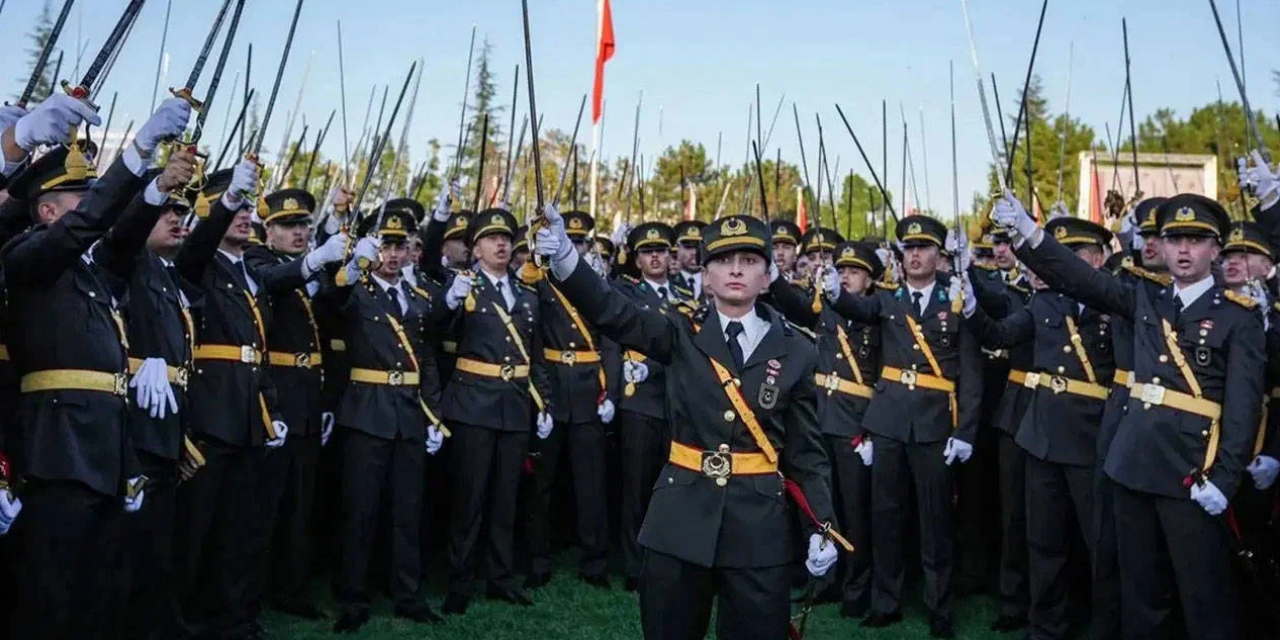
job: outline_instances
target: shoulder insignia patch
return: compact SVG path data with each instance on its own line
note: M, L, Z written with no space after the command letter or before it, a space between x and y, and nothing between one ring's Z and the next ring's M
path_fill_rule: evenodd
M898 285L895 283L886 282L882 281L876 281L875 284L878 288L889 291L895 291L898 289Z
M636 285L640 284L640 280L634 276L627 274L620 276L624 281L632 284L636 284Z
M806 328L789 321L787 321L786 325L793 330L809 339L812 342L816 342L818 337L816 333Z
M1257 307L1257 302L1252 298L1228 289L1229 290L1224 291L1224 296L1229 300L1247 309L1253 309Z

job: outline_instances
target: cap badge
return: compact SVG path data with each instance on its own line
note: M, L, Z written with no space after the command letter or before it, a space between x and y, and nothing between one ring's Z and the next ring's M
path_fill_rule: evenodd
M856 254L855 250L851 247L845 247L841 253L841 259L856 259Z
M1229 238L1229 242L1239 242L1244 240L1244 234L1241 228L1237 227L1231 231Z
M909 224L907 230L907 234L919 234L923 233L922 227L919 222L914 222Z
M578 230L582 229L584 225L582 219L578 217L574 217L569 220L569 228L573 229Z
M490 223L496 225L506 226L505 221L502 215L498 214L491 215Z
M657 228L650 228L646 233L646 239L651 240L658 240L661 238L661 234Z
M1195 220L1195 211L1189 207L1181 207L1175 214L1175 220L1179 222L1189 222Z
M292 198L288 198L283 201L282 208L284 210L291 210L300 208L298 203L296 199Z
M1058 226L1055 230L1054 235L1056 239L1062 239L1068 237L1068 231L1065 226Z
M721 227L721 233L725 236L735 236L742 235L747 233L747 226L740 218L730 218L723 223Z
M390 230L402 230L404 225L402 219L398 215L388 216L386 223L386 228Z

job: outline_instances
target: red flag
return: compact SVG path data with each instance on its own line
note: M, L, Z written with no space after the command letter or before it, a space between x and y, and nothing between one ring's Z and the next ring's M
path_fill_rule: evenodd
M802 232L807 231L807 211L802 187L797 187L797 206L796 223Z
M596 55L593 97L593 124L599 122L602 114L602 103L604 88L604 68L606 63L614 54L616 46L609 0L599 0L598 10L599 14L597 57Z

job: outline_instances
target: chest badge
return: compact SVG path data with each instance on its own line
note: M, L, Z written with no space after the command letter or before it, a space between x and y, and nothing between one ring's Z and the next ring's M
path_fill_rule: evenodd
M773 384L766 383L761 385L757 400L760 407L764 409L773 409L776 405L779 393L779 388Z
M1204 346L1198 346L1193 353L1197 364L1201 366L1206 366L1210 363L1211 357L1211 352L1209 348Z

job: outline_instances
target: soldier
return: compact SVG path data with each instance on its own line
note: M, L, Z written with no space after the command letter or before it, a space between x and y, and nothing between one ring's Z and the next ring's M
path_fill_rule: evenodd
M545 435L540 432L533 459L533 479L527 509L527 536L531 558L530 572L524 584L525 589L536 589L548 583L551 575L551 510L552 492L561 456L566 454L570 463L578 538L582 551L578 576L589 585L608 589L610 584L605 573L608 548L608 522L606 514L605 477L606 447L605 426L615 418L615 404L609 397L600 337L554 285L544 279L535 282L539 296L539 324L542 346L541 355L550 378L552 394L547 400L554 423L552 430ZM580 255L587 257L594 220L584 212L572 211L565 214L568 233Z
M254 604L247 598L254 574L252 549L258 528L253 521L260 490L258 483L267 449L283 446L289 430L276 408L276 390L264 365L270 313L269 299L260 274L243 260L251 233L251 194L259 185L259 166L246 158L234 168L210 174L194 206L203 219L186 239L175 260L179 275L198 286L204 302L198 320L199 343L194 356L195 371L189 385L191 438L207 463L179 488L177 527L179 539L175 563L181 579L183 612L188 622L212 632L233 636L252 634L256 626Z
M490 209L476 215L468 229L470 244L476 260L476 273L462 272L453 275L444 299L452 315L449 329L457 338L457 364L443 393L442 412L454 431L450 453L451 507L449 533L450 591L442 607L449 614L464 614L472 596L474 568L483 525L485 546L481 555L486 563L487 597L522 606L534 604L517 586L514 579L513 538L519 484L532 423L543 440L552 430L551 408L543 400L552 397L543 359L542 337L538 327L540 307L536 290L518 281L509 268L512 241L518 224L506 210ZM440 233L449 220L447 211L438 205L427 232L427 238ZM424 244L424 262L438 260L429 241Z
M1064 638L1068 636L1069 548L1077 532L1091 552L1094 540L1093 467L1096 457L1096 435L1115 369L1110 334L1111 318L1058 292L1043 291L1035 295L1026 309L995 322L978 308L974 297L966 298L966 320L987 348L1005 349L1030 342L1035 346L1033 365L1023 383L1034 391L1015 438L1018 445L1026 451L1026 512L1030 567L1030 622L1032 638ZM1102 226L1082 219L1061 216L1045 224L1045 230L1094 269L1101 269L1105 259L1104 247L1112 241L1112 234ZM1072 511L1078 529L1072 529Z
M438 416L440 385L432 346L424 338L425 330L439 321L439 309L412 287L406 287L399 276L407 258L406 238L416 232L411 199L390 200L379 215L367 216L357 235L362 236L346 269L346 286L338 285L329 290L348 330L348 353L351 363L350 381L337 419L343 437L342 552L338 597L342 610L333 631L353 633L369 620L369 599L365 582L379 520L379 504L389 505L391 526L392 590L396 616L420 623L438 623L443 621L420 597L420 535L426 454L438 453L447 431ZM370 261L369 273L362 274L358 265L362 259ZM366 237L378 221L377 239Z
M717 632L720 638L782 638L788 635L789 609L788 589L794 523L785 499L782 473L807 496L813 520L803 523L810 533L806 566L815 577L825 574L836 561L836 543L826 537L833 514L827 480L829 469L816 422L816 355L811 343L787 324L776 311L756 301L770 281L770 230L762 220L744 216L728 216L708 226L702 249L704 285L714 293L714 310L696 330L686 321L643 306L612 289L579 258L565 231L565 221L550 205L535 247L552 261L551 269L566 296L602 333L666 366L672 433L669 460L656 485L639 538L646 551L640 586L641 619L646 638L702 638L706 632L713 600L718 600Z
M834 299L834 310L851 319L881 325L883 370L862 424L872 436L873 461L872 478L873 563L872 611L861 623L868 628L884 627L900 621L903 578L902 530L908 502L907 492L914 479L920 522L920 544L925 577L925 603L929 610L932 637L954 637L950 588L953 557L952 491L951 463L967 461L973 452L981 392L981 355L977 341L952 312L951 301L959 291L959 282L936 272L947 230L941 223L927 216L906 216L897 224L896 234L903 251L901 284L893 291L880 290L870 297L842 294L835 271L828 269L824 288Z
M825 267L832 264L834 247L839 243L844 242L844 238L836 230L815 225L805 232L801 239L800 247L801 253L806 257L810 270L819 265Z
M694 293L694 300L701 300L703 296L702 277L702 265L699 257L699 253L702 242L702 232L706 224L697 220L679 222L674 228L676 237L675 258L672 266L676 271L673 276L673 281L679 286Z
M1181 626L1191 637L1241 638L1241 610L1231 569L1230 533L1217 516L1225 510L1240 481L1258 428L1265 373L1262 324L1256 301L1224 289L1209 272L1231 222L1220 204L1199 195L1181 194L1160 205L1154 213L1173 284L1164 288L1130 287L1073 259L1056 240L1040 231L1019 203L1008 195L997 203L992 220L1015 230L1022 243L1018 256L1054 287L1100 310L1121 317L1134 324L1135 364L1130 398L1105 460L1105 471L1116 484L1114 500L1123 600L1123 624L1125 637L1169 637ZM1183 608L1183 625L1174 620L1169 596L1176 592Z
M1223 247L1221 253L1223 284L1241 294L1248 295L1247 286L1253 282L1265 282L1275 265L1271 250L1263 230L1256 222L1244 221L1233 224L1226 243Z
M329 441L334 425L334 414L321 408L323 354L319 326L312 300L319 290L325 265L342 261L349 238L342 232L332 235L318 249L308 252L315 198L302 189L282 189L266 196L267 209L263 222L267 241L245 252L245 262L258 273L271 303L272 321L267 330L267 362L277 392L277 409L291 432L285 443L265 459L258 497L259 512L253 521L261 528L254 540L255 582L250 600L256 609L269 574L272 607L310 620L324 616L311 602L307 589L310 555L310 525L321 446Z
M20 470L24 480L23 519L18 522L22 587L6 621L13 637L67 639L110 635L119 613L107 608L123 593L114 570L122 511L135 512L142 506L146 481L132 447L127 408L127 335L120 307L127 291L127 274L114 274L96 258L141 252L150 225L141 225L109 235L131 200L140 195L153 216L170 192L189 181L193 168L189 154L178 153L171 168L148 183L142 179L158 145L183 133L191 110L184 100L167 100L145 124L99 180L72 136L82 122L101 123L89 104L56 92L0 135L7 160L47 143L59 145L15 174L7 189L13 200L28 204L34 226L0 249L8 297L5 331L14 365L21 376L21 396L14 422L21 435ZM139 394L160 403L172 403L173 395L164 377L138 381ZM90 246L105 237L96 253Z
M773 236L773 258L778 267L780 274L789 281L796 275L796 266L798 246L802 233L798 226L794 223L786 220L773 220L770 224Z
M847 532L855 550L843 566L839 585L842 617L861 618L870 607L871 568L871 440L863 425L863 418L879 376L881 331L877 324L849 321L824 304L815 312L809 294L794 286L776 285L770 288L778 304L794 322L817 332L818 364L815 382L818 387L818 416L828 456L833 462L833 496L840 509L836 512L843 531ZM872 245L843 241L835 247L835 265L842 290L854 296L872 296L885 270Z
M527 229L527 225L520 225L516 233L515 241L512 252L512 256L510 268L517 273L522 269L525 263L530 258L530 252L528 246Z
M665 367L637 351L627 350L623 355L623 391L618 406L618 420L622 443L621 546L624 568L624 587L628 592L638 589L641 573L643 552L638 539L652 490L669 452L670 431ZM691 292L676 287L667 276L674 233L670 226L661 222L645 222L630 231L627 238L627 251L639 275L623 275L614 284L618 290L646 309L655 309L671 317L691 316L694 309Z

